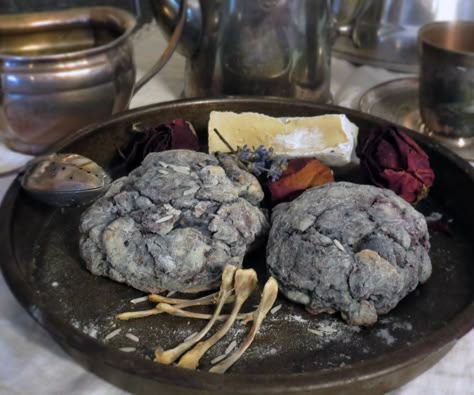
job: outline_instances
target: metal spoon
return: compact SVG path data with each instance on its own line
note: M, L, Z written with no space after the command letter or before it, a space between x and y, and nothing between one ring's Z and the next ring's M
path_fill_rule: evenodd
M21 180L21 184L24 190L37 199L49 205L60 207L64 207L84 204L92 202L107 190L110 184L111 180L110 176L95 162L81 155L75 154L53 154L46 156L42 156L34 159L27 164Z

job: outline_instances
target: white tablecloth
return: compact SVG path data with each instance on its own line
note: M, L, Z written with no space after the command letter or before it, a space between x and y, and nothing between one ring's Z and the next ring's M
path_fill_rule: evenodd
M74 394L117 395L126 393L86 371L72 361L48 335L20 306L9 290L2 276L0 276L0 395L34 394L38 395L49 394ZM463 395L474 394L474 330L461 339L444 359L431 369L393 393L400 395ZM335 104L356 108L358 97L367 89L381 82L399 76L383 70L366 67L357 68L345 62L334 59L332 67L332 78L331 85ZM131 103L131 107L175 99L179 97L183 88L184 59L175 54L165 69L137 94ZM135 39L137 63L140 72L147 68L164 47L165 42L153 24L140 31ZM1 200L13 177L0 178L0 198Z

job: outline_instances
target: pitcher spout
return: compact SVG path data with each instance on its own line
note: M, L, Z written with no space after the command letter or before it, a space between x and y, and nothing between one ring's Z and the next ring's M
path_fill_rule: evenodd
M180 41L177 48L178 52L187 57L191 57L194 52L198 49L202 32L202 14L199 0L150 0L157 24L168 39L171 36L178 22L180 10L182 6L186 6L186 21Z

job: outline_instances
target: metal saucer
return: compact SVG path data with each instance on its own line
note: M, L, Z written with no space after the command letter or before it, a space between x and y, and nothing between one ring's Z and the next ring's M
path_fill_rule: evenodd
M360 65L368 65L385 69L397 72L418 73L418 59L416 49L416 34L411 31L399 30L395 33L402 34L403 41L407 42L412 41L412 43L403 48L400 47L400 37L395 36L389 32L384 33L383 45L363 45L356 47L351 38L343 36L338 37L333 48L332 53L335 57Z
M474 139L466 139L460 138L456 139L440 136L426 127L421 118L418 102L418 96L419 82L417 77L407 77L393 80L380 84L366 91L361 97L359 103L359 107L361 111L387 120L431 137L446 146L462 158L468 161L474 162Z

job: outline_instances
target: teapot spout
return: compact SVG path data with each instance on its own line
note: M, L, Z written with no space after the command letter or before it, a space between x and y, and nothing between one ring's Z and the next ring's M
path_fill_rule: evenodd
M334 20L336 26L337 34L344 36L351 37L355 46L360 48L360 42L358 38L354 36L354 26L361 15L364 14L371 5L374 0L332 0L332 9Z
M179 20L180 8L184 5L186 8L186 20L181 38L177 48L178 52L187 57L191 57L194 52L198 49L202 31L202 14L199 0L150 0L155 18L158 25L167 38L171 36Z

